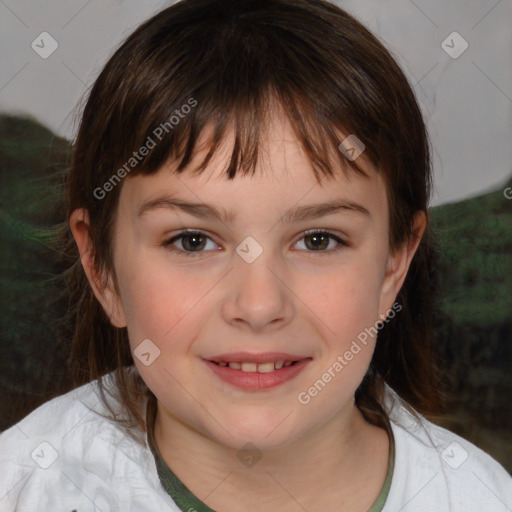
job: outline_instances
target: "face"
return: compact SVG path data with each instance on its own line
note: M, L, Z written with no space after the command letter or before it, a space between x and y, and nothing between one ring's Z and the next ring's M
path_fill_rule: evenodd
M174 418L219 443L236 448L250 441L263 450L283 447L353 409L353 397L370 363L376 339L367 333L391 309L412 256L405 251L390 255L388 247L388 207L384 182L367 164L370 178L338 170L336 178L316 182L311 165L286 121L276 117L260 167L254 177L238 176L230 182L223 175L227 152L218 153L203 175L173 174L171 164L153 175L129 177L122 184L114 232L114 264L120 296L101 299L114 324L127 327L136 367L159 402L159 413ZM205 155L202 151L196 157L198 163ZM316 208L332 203L333 208Z

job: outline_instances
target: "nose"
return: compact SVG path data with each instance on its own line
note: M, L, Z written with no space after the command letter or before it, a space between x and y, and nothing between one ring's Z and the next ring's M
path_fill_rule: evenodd
M228 285L222 309L225 321L239 328L260 332L284 327L292 320L294 312L293 294L284 269L277 264L270 251L263 251L259 257L249 263L238 255L235 259L234 266L228 278Z

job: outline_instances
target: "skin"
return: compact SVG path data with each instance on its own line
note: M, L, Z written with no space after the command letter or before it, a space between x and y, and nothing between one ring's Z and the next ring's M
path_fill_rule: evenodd
M336 178L316 182L310 163L300 146L286 118L275 113L262 155L266 155L254 177L240 176L229 182L222 174L232 138L226 138L225 151L218 152L202 176L172 174L172 162L153 175L128 177L123 183L114 228L114 266L120 291L116 294L110 275L97 277L92 263L87 210L76 210L69 219L89 281L114 326L127 327L132 351L145 339L150 339L161 352L149 367L134 358L140 374L159 401L154 435L163 459L192 492L213 509L228 512L243 510L319 511L327 508L357 512L368 510L380 492L387 472L389 440L385 431L366 422L354 403L354 394L368 368L376 341L370 337L367 344L306 406L298 401L298 394L309 389L365 329L373 325L392 308L426 225L425 213L418 213L414 222L417 236L392 255L388 246L388 207L384 182L365 161L370 179L338 170ZM237 389L217 378L201 359L236 351L260 352L281 351L313 358L300 375L276 388L256 392ZM213 218L202 219L161 206L137 215L142 203L169 194L189 201L211 204L237 214L228 222ZM367 208L369 215L346 209L321 218L289 223L280 222L286 211L293 207L343 198ZM201 230L207 237L199 250L190 257L184 256L186 239L175 240L173 253L164 243L185 228ZM253 263L247 263L234 250L248 236L252 236L264 251ZM330 237L317 251L303 232L311 228L327 230L348 243L343 247ZM237 457L238 450L251 441L263 455L253 467L246 467ZM199 150L192 164L201 161L206 148Z

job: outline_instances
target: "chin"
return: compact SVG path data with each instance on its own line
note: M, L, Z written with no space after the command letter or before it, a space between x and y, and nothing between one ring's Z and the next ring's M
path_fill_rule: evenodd
M249 443L262 452L277 450L286 446L296 440L298 432L297 425L292 425L288 420L292 419L292 414L287 418L290 412L277 414L274 412L263 417L255 415L253 409L252 413L241 417L231 416L222 425L225 429L220 429L216 423L214 427L216 433L210 432L209 436L212 440L237 450L241 449Z

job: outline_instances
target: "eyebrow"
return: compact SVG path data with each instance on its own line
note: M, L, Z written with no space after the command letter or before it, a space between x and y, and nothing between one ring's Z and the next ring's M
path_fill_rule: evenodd
M221 221L228 223L232 222L236 217L236 213L227 211L223 208L219 208L205 203L198 203L186 201L178 198L162 197L143 202L138 211L138 218L150 211L158 209L164 209L177 210L199 218L215 218ZM371 219L371 213L364 207L357 203L341 199L337 199L328 202L295 207L292 208L283 215L281 222L286 223L292 223L301 221L314 219L340 212L352 212L361 214Z

